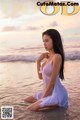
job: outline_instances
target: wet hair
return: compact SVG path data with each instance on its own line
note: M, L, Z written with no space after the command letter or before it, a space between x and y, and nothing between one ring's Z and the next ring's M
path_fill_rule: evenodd
M53 29L49 29L47 30L42 33L42 37L45 35L47 35L52 39L54 52L60 54L62 58L62 64L61 65L59 77L63 80L64 78L64 51L61 38L60 34L57 30Z

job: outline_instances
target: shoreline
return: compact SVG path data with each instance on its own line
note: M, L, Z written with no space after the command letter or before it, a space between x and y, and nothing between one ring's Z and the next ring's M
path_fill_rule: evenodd
M27 109L27 107L31 104L23 102L23 99L30 95L32 95L36 92L40 90L41 90L43 82L42 81L38 79L36 72L36 68L35 63L29 63L17 62L13 64L11 63L0 63L0 96L0 107L6 105L10 105L14 107L14 120L34 120L38 118L38 120L58 120L79 120L80 118L80 100L79 96L80 92L80 61L78 60L76 61L66 61L65 64L65 79L62 83L68 91L69 99L69 106L67 110L65 110L61 108L56 109L44 112L34 112L25 110Z

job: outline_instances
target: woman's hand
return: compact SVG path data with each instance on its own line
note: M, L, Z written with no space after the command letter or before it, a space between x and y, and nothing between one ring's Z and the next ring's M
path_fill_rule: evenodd
M47 53L42 53L37 60L37 61L41 62L44 58L48 58L48 54L50 53L45 52Z
M50 53L45 52L47 53L43 53L38 57L37 62L37 70L39 79L42 79L42 73L40 73L40 69L42 65L41 66L41 62L44 58L48 58L48 54Z

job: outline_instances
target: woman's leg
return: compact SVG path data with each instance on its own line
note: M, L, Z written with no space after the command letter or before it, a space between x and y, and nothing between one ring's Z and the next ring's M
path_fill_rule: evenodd
M32 96L30 96L25 99L23 100L26 102L33 103L37 101L37 99L36 99Z
M38 111L38 110L40 107L41 100L40 102L39 100L29 106L28 108L27 106L27 110Z
M30 105L27 109L27 110L38 111L44 111L56 108L56 107L60 107L59 106L55 104L56 105L51 105L43 107L40 106L40 103L43 101L38 100L38 101Z

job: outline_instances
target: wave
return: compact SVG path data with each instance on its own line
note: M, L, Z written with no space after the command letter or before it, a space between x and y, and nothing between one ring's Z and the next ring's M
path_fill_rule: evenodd
M0 62L19 62L17 61L26 62L36 62L37 59L39 55L26 55L28 56L24 55L8 55L4 56L0 56ZM65 53L65 60L80 60L80 51L76 51L78 52L69 52Z
M37 56L32 55L28 56L20 55L8 55L4 56L0 56L0 62L16 62L20 61L25 62L36 62L37 58Z
M74 51L70 52L66 52L65 55L65 60L80 60L80 51Z

